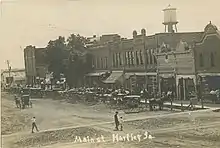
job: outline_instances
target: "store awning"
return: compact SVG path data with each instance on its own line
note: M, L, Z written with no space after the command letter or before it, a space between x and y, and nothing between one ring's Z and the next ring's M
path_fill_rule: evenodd
M196 76L194 75L177 75L176 78L179 79L183 78L184 79L189 79L187 78L192 79L196 79Z
M102 82L109 84L113 84L122 77L123 73L123 71L112 71L111 75L104 81Z
M165 78L170 78L174 77L174 74L159 74L160 77Z
M131 76L155 76L158 74L155 72L147 72L149 73L143 72L137 72L133 73L127 73L126 72L125 77L128 78Z
M26 77L22 76L16 76L15 78L14 76L14 81L25 81L26 79Z
M194 86L196 83L196 76L194 75L177 75L176 78L176 84L178 87L179 83L179 79L183 78L184 79L188 79L188 78L193 80Z
M101 76L107 73L107 71L97 71L90 73L86 74L86 76L92 77L96 77Z
M202 77L211 76L220 76L220 73L199 73L198 75Z

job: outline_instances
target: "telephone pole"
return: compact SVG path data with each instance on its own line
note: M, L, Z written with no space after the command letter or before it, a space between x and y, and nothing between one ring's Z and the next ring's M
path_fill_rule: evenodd
M11 68L9 60L6 61L7 63L9 75L10 78L11 76Z

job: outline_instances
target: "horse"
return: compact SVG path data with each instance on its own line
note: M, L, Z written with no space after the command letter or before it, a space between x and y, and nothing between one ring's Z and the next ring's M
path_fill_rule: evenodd
M163 109L164 99L166 99L162 97L162 98L155 99L155 98L149 100L149 103L150 111L153 111L153 108L154 110L157 105L159 106L159 110L162 110Z
M21 110L21 101L17 98L15 98L15 103L18 109L19 107Z

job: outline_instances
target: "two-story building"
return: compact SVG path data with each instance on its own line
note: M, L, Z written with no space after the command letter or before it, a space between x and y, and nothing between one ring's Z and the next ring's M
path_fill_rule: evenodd
M90 41L88 45L87 44L89 54L93 55L92 56L92 64L93 70L85 76L86 84L90 86L102 86L104 85L103 82L109 75L111 71L111 67L110 48L110 42L120 41L120 36L117 34L110 34L106 35L102 35L101 37L93 36L93 38L90 38Z
M47 77L46 76L46 74L48 69L48 65L46 61L46 48L37 48L34 46L27 46L24 50L25 69L27 80L27 84L32 84L32 85L36 83L39 79Z
M220 32L217 27L210 22L205 28L204 30L204 34L200 41L196 43L196 45L194 49L195 53L195 67L199 82L200 83L204 84L205 89L209 91L213 90L220 89Z
M1 73L1 83L4 84L25 84L26 79L25 74L25 69L12 69L10 70L3 70Z
M179 98L186 99L190 91L194 91L197 92L198 81L201 81L201 76L203 79L210 80L208 84L214 88L220 88L219 84L220 80L219 77L220 73L219 68L220 68L219 63L219 55L220 49L219 32L216 27L210 23L205 27L204 32L198 34L196 38L195 37L190 40L186 41L181 40L174 50L166 47L160 49L160 51L157 55L156 53L158 65L157 63L158 76L160 80L159 86L160 90L159 92L165 92L169 90L176 92L176 97Z
M123 87L122 86L129 89L134 90L134 88L147 88L147 84L148 76L152 75L155 76L157 75L154 73L147 73L147 71L154 72L156 71L155 67L152 66L154 62L156 61L154 57L153 56L153 51L149 50L149 53L147 49L146 34L146 30L142 28L140 36L137 33L137 31L133 31L133 38L131 39L124 39L122 38L121 40L109 43L110 52L111 70L111 74L104 82L104 83L113 85L114 86L119 87ZM146 70L146 63L148 63L149 62L145 60L149 60L152 65L150 70Z

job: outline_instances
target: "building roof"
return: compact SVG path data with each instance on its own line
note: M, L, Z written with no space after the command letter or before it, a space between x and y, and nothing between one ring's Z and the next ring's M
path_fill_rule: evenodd
M163 44L167 44L172 48L176 48L176 47L180 41L187 42L185 43L192 44L194 42L199 41L202 37L204 33L205 32L185 32L183 33L159 33L152 36L148 36L146 37L148 48L156 48Z
M22 68L14 68L13 70L12 68L10 72L24 72L26 70L24 68L20 69ZM10 71L7 69L3 70L1 70L1 73L8 73Z

